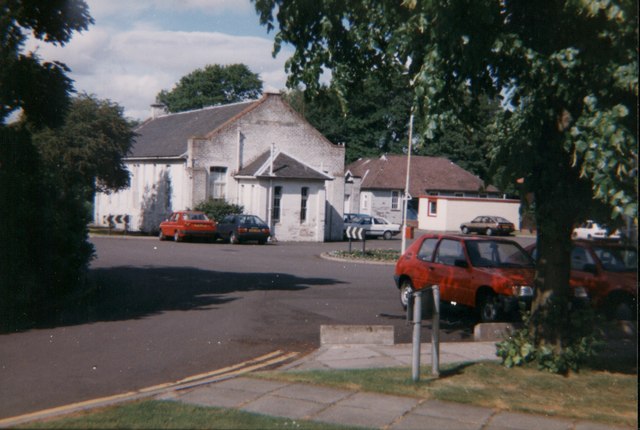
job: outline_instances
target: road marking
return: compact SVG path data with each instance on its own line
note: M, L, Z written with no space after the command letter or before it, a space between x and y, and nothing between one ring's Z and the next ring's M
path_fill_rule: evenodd
M297 352L286 352L278 350L259 357L227 367L195 375L173 382L160 384L124 393L83 401L8 418L0 419L0 428L10 427L30 421L34 421L59 415L63 415L82 410L119 403L126 400L150 396L166 390L177 390L229 378L289 360L297 356Z

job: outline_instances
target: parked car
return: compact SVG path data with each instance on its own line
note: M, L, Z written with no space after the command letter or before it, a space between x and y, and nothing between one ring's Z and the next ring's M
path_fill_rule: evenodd
M401 226L398 224L391 223L383 217L375 217L367 215L362 215L360 216L353 217L350 223L345 223L345 229L350 226L355 227L359 227L363 229L367 237L374 237L379 238L381 237L386 240L390 239L399 234L401 230Z
M367 214L353 213L345 213L343 217L343 221L345 224L350 223L351 223L357 218L369 216Z
M178 211L172 213L168 219L160 223L159 230L159 240L165 240L171 237L177 242L190 238L198 237L213 240L217 239L216 223L208 218L205 213L198 211Z
M589 295L591 303L595 309L601 312L609 319L636 319L637 315L637 249L633 247L614 243L579 240L573 242L571 256L571 285L585 287ZM536 244L526 248L531 254L533 258L537 257Z
M490 322L513 316L523 306L529 308L534 294L533 283L535 266L532 258L520 245L513 241L504 239L450 235L427 234L417 239L398 260L393 278L399 290L401 303L406 309L411 294L415 291L439 284L441 301L467 306L475 309L481 321Z
M572 233L572 239L601 240L620 240L621 236L618 231L610 232L608 227L604 224L600 224L591 220L588 220L575 228Z
M254 215L238 214L234 214L224 217L222 221L218 223L218 236L224 240L228 241L233 244L237 244L248 241L256 241L260 244L265 244L270 236L270 230L268 225L259 217Z
M485 215L481 216L478 216L469 222L464 223L459 226L463 234L469 234L474 232L491 236L495 234L500 235L509 235L515 231L515 227L513 223L502 217L496 216L490 216Z

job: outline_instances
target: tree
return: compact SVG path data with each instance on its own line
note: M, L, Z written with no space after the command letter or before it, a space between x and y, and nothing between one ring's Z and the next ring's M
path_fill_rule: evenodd
M366 76L362 81L347 88L341 89L334 86L321 86L315 90L291 90L287 96L291 105L332 142L346 144L346 158L348 163L363 157L373 157L386 153L401 153L407 138L407 126L410 114L412 97L408 83L408 77L395 70L387 74Z
M523 195L533 193L539 255L536 276L536 295L532 309L531 328L537 346L561 358L570 354L571 324L568 314L570 234L574 223L588 216L592 202L608 204L613 219L623 214L637 220L637 45L638 39L636 3L628 0L551 0L542 6L535 2L454 0L446 2L423 0L356 0L351 2L287 0L253 0L261 21L270 31L278 24L274 56L286 42L296 49L286 64L289 87L302 84L315 89L323 69L331 69L334 84L345 88L366 76L401 66L411 77L415 105L422 109L423 135L427 141L443 130L468 124L469 114L478 98L502 96L509 109L498 114L487 135L493 136L491 154L495 172L500 170L503 184L512 184L521 179Z
M68 68L61 62L48 62L42 63L34 53L23 54L22 50L28 33L32 33L35 37L46 42L64 46L71 38L74 32L86 30L93 22L86 4L83 0L54 0L43 2L12 0L4 0L0 13L0 98L0 123L3 125L8 115L20 108L31 123L54 125L62 123L68 104L68 96L72 89L72 82L66 75Z
M161 103L165 104L170 112L178 112L195 109L199 109L207 106L239 102L258 98L261 94L263 85L258 75L250 71L245 64L233 64L228 66L214 65L209 65L202 69L198 69L181 78L178 84L170 91L163 90L157 95L156 100Z
M108 100L99 100L87 94L83 94L73 99L63 126L54 129L48 128L33 133L33 140L45 164L52 167L61 175L67 188L76 184L87 189L87 201L93 201L95 191L106 192L121 190L129 185L129 173L122 160L130 150L135 134L124 116L122 107Z

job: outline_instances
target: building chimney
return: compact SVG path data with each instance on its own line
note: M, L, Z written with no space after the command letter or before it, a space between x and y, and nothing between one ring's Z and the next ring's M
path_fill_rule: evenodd
M161 103L155 103L151 105L151 119L155 119L159 117L163 116L167 114L167 108L165 104Z

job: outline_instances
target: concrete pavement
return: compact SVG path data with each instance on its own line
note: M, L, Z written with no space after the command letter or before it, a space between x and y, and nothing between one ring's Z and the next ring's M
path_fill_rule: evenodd
M244 376L163 394L158 399L179 401L199 405L238 409L243 411L298 420L304 419L322 422L369 428L400 430L408 429L495 430L533 430L544 429L585 430L626 429L622 427L585 421L522 413L507 412L496 409L446 402L322 387L305 384L255 379ZM323 344L317 351L278 370L287 371L326 369L353 369L407 366L411 368L413 347L409 344L392 345L384 344ZM439 364L487 360L497 360L494 341L440 343ZM432 345L424 342L421 346L421 366L429 366L432 362Z

